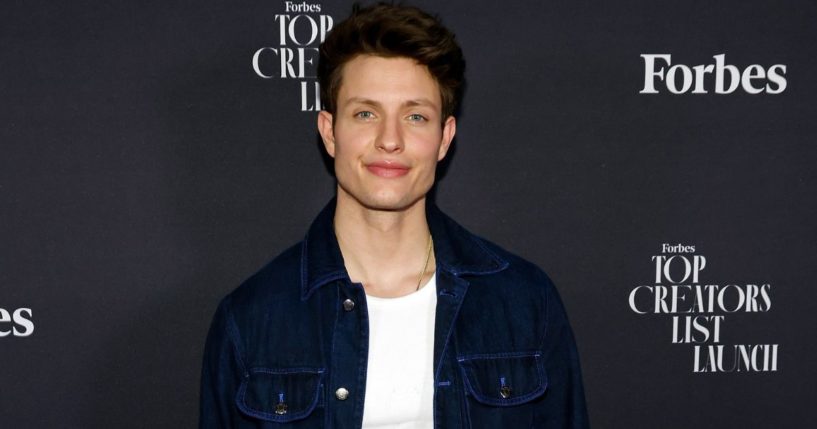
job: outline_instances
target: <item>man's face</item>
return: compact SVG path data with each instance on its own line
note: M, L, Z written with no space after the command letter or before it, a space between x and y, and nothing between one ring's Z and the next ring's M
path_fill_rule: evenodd
M425 66L417 64L413 59L401 57L389 58L364 55L355 58L344 65L334 116L326 111L319 112L318 126L328 153L334 160L339 199L349 198L364 207L377 210L403 210L425 197L433 184L437 162L443 159L455 134L456 123L453 117L441 118L442 103L438 85Z

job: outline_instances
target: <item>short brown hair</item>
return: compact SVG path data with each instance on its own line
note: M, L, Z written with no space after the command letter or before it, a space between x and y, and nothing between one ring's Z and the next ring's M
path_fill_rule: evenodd
M355 3L351 16L334 27L320 46L319 53L318 75L323 109L335 114L337 97L341 82L343 66L357 56L366 55L385 57L408 57L427 67L439 86L441 96L443 120L456 112L462 97L465 63L461 49L457 43L454 34L442 25L439 19L415 7L380 3L375 5L362 8Z

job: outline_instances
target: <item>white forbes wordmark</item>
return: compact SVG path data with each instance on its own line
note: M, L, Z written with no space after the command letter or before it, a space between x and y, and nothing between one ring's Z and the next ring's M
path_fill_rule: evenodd
M21 308L14 310L12 313L0 307L0 338L12 335L16 337L26 337L31 335L34 330L34 324L32 320L32 310L29 308Z
M787 66L783 64L776 64L766 68L758 64L751 64L741 71L737 66L726 64L725 54L714 55L714 64L696 65L691 67L683 64L672 65L672 59L670 54L641 54L644 61L644 84L639 94L658 94L662 85L672 94L684 94L689 92L693 94L706 94L714 88L714 92L718 94L731 94L741 87L746 93L753 94L765 93L770 94L780 94L786 89L787 83L785 76Z

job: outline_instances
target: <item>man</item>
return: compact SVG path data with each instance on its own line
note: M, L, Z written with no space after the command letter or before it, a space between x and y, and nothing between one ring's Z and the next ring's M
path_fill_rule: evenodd
M543 271L491 243L474 236L439 211L426 197L434 183L436 164L445 157L456 132L455 113L462 89L464 60L453 35L434 18L415 8L387 5L355 9L351 17L336 26L320 48L319 76L325 108L318 116L318 129L328 153L334 160L338 194L317 217L304 240L283 253L224 299L217 310L207 341L202 374L201 427L394 428L546 428L587 427L587 420L579 364L573 337L556 291Z

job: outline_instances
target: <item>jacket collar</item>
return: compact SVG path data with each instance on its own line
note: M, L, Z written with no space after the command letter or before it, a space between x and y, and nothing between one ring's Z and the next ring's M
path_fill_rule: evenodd
M437 267L456 276L465 275L487 275L504 270L508 265L507 261L488 249L484 242L469 232L441 211L432 202L427 201L427 220L434 242L434 248ZM312 224L302 244L301 255L301 298L305 301L317 288L336 280L349 279L334 231L333 225L336 203L334 197L319 214Z

